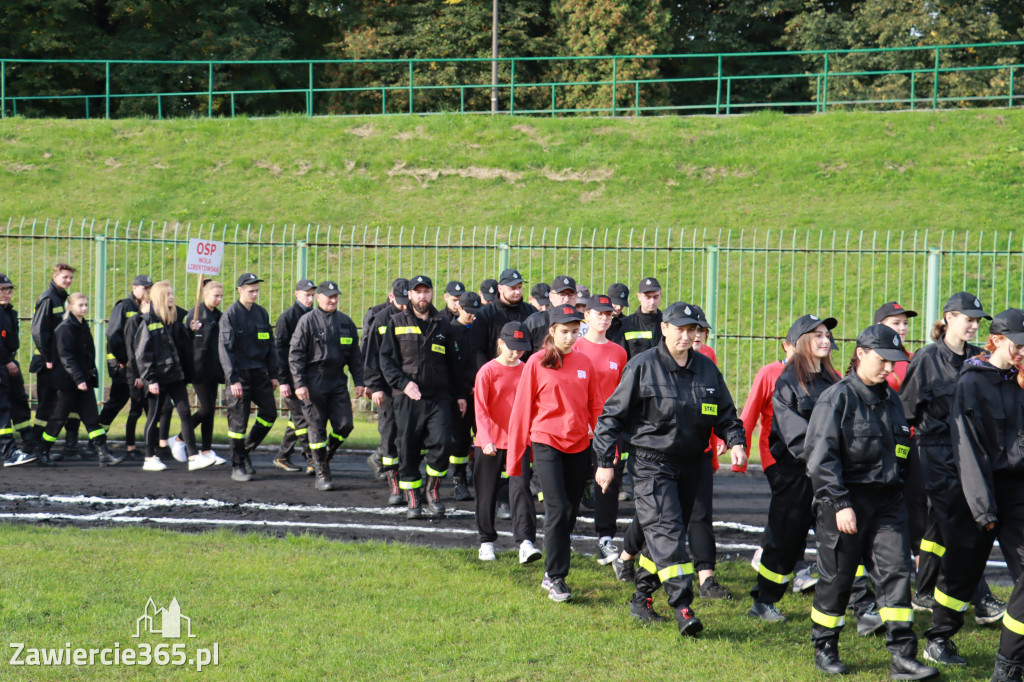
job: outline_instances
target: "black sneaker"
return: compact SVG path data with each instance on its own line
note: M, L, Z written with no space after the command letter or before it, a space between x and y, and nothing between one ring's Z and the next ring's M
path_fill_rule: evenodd
M934 597L930 595L915 594L912 598L912 604L913 610L923 612L932 612L936 605Z
M958 648L952 640L944 637L939 637L934 639L927 639L924 648L924 658L929 661L943 665L950 666L965 666L967 662L959 653Z
M921 663L914 658L904 656L897 654L893 654L891 659L889 668L890 672L890 679L899 680L922 680L939 676L939 670L935 668Z
M609 542L599 543L597 553L597 560L600 565L606 565L613 562L618 558L620 553L618 548Z
M645 625L657 622L664 622L666 619L655 612L652 607L653 597L639 597L635 595L630 601L630 616L640 621Z
M816 668L821 671L831 675L846 674L849 670L847 666L840 660L838 648L838 644L833 642L826 642L825 644L815 647L814 658L814 663Z
M870 610L857 617L857 632L859 636L871 636L881 631L884 626L884 622L878 612L874 610Z
M36 463L38 466L45 467L53 467L57 464L51 459L50 454L45 452L42 452L37 455Z
M636 581L635 568L635 559L623 560L619 558L615 558L612 563L613 568L615 572L616 577L619 581L632 583Z
M469 490L465 477L461 476L454 477L453 494L454 501L469 501L473 500L473 497Z
M988 594L979 602L975 604L975 619L977 624L982 625L992 624L1001 621L1007 609L1007 603L997 599L993 594Z
M703 626L700 620L689 607L684 607L676 610L675 615L679 629L681 635L691 636L695 636L702 631Z
M764 602L758 600L754 600L752 608L747 613L748 617L757 618L765 622L785 622L786 618L778 609L775 603Z
M301 472L302 468L292 463L289 456L277 457L273 462L275 466L288 472Z
M995 661L994 671L990 682L1024 682L1024 666L1021 662L1008 659L997 653Z
M563 578L555 578L550 580L551 587L549 589L549 599L556 602L565 602L572 598L571 592Z
M707 599L717 599L732 600L732 593L718 583L714 576L709 576L699 587L699 597Z
M504 520L510 520L512 517L510 506L507 502L498 502L496 509L496 518Z

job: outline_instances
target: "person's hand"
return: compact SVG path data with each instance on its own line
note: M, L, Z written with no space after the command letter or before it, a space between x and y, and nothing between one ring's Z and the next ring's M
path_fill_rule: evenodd
M421 399L422 395L416 383L410 381L403 390L404 394L411 399L417 401Z
M372 402L375 407L380 408L383 404L385 396L385 391L374 391L370 397Z
M598 467L596 470L594 479L596 484L600 487L602 493L607 493L609 487L612 483L614 479L614 467Z
M241 398L243 395L243 390L241 382L237 382L230 385L230 391L231 395L235 398Z
M731 466L742 469L746 465L748 457L744 445L736 445L731 448Z
M272 389L276 390L279 386L280 384L278 380L276 379L272 379L271 381Z
M839 531L846 534L857 534L857 524L856 515L852 507L847 507L836 512L836 522Z
M140 389L144 386L144 381L141 379L138 378L134 379L134 384L135 388Z
M489 456L496 456L497 450L493 443L489 443L482 448L482 453Z
M992 531L995 527L997 522L993 521L986 524L985 523L984 530L987 531Z
M190 329L193 331L197 331L202 327L202 323L199 321L195 319L193 319L190 323Z
M355 386L356 397L364 397L368 398L370 397L367 389L363 386Z
M159 383L151 383L148 387L148 391L152 394L157 395L159 394Z
M48 369L49 370L53 368L53 363L51 362L47 362L45 363L46 369Z
M295 394L296 398L304 402L309 400L309 391L308 387L304 386L296 389Z
M281 396L285 398L288 398L292 396L292 392L291 388L289 384L280 384L279 388Z
M82 382L76 385L79 391L83 391L83 392L88 390L88 385L84 382Z
M17 376L20 372L19 365L18 367L17 363L12 361L6 364L6 368L10 376Z
M457 403L461 416L465 416L468 404L465 399L457 399Z

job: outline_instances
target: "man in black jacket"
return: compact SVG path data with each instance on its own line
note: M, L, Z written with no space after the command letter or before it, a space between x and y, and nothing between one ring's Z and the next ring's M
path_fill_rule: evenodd
M614 283L608 289L607 294L612 301L613 311L613 319L611 325L606 333L606 337L610 341L614 342L625 348L625 341L623 337L622 325L624 318L624 309L629 307L629 297L630 293L627 285L620 283Z
M633 358L626 365L620 383L606 403L595 429L594 448L598 467L613 467L617 439L622 433L630 433L636 491L650 491L635 496L636 516L644 533L648 555L640 554L636 579L637 591L631 602L631 614L648 621L656 618L651 609L651 597L659 582L664 585L669 604L673 607L681 635L695 635L704 628L691 609L694 569L686 549L686 531L701 474L706 445L713 430L730 447L733 465L742 466L746 461L745 434L723 376L710 360L692 349L698 323L689 304L679 302L668 307L660 331L663 336L656 347Z
M493 302L484 306L472 328L475 364L477 370L494 357L501 329L507 322L514 321L524 322L529 316L536 312L535 308L524 301L522 292L524 280L519 271L510 267L502 272L497 284L498 296ZM487 298L482 294L482 300Z
M131 294L114 305L106 331L107 345L106 361L111 382L109 396L99 415L100 424L108 430L114 419L131 398L131 392L126 370L130 354L129 342L125 337L125 325L127 320L139 314L142 301L148 298L153 282L149 275L141 274L134 279Z
M477 316L484 307L479 295L474 292L466 292L459 299L459 316L451 324L459 352L462 388L458 393L467 397L467 406L465 411L461 412L454 405L452 414L453 432L449 462L452 466L453 497L457 501L468 501L473 499L469 488L468 469L470 454L473 449L473 435L475 431L475 420L473 395L476 373L471 330Z
M19 332L17 311L11 305L14 286L6 274L0 274L0 457L6 466L15 466L33 461L37 458L29 453L36 448L32 441L31 414L20 368L16 358L19 347ZM20 433L25 444L23 450L15 447L14 432Z
M300 318L312 310L314 295L316 286L311 280L304 278L297 282L294 292L295 303L277 318L275 330L275 348L280 375L279 391L289 411L290 418L274 462L275 466L289 472L300 472L302 468L292 463L291 456L295 449L296 442L300 443L303 455L308 467L312 466L309 448L308 427L300 399L296 398L288 358L291 339Z
M291 338L288 359L296 399L300 401L309 428L309 446L316 472L315 489L321 491L333 490L329 462L340 445L353 429L353 414L344 367L348 367L358 393L362 392L364 383L357 330L351 318L338 310L339 289L336 283L329 281L320 284L316 289L317 308L300 319ZM331 423L331 434L327 433L327 421Z
M443 296L445 304L445 310L441 311L443 316L450 322L458 319L460 311L460 298L467 291L465 286L461 281L453 280L446 284Z
M630 358L658 345L662 334L661 330L662 314L659 308L662 293L660 283L654 277L646 277L640 281L637 297L641 308L630 315L623 318L621 329L624 346Z
M410 279L410 308L389 318L380 349L380 369L392 390L398 434L400 488L406 491L409 518L421 518L420 489L424 488L428 513L434 517L443 517L446 507L440 502L439 487L447 471L451 422L450 403L454 395L459 410L464 413L467 407L465 396L460 394L459 380L460 372L457 345L450 325L432 305L433 287L429 277L422 275ZM425 487L420 474L421 446L427 451L427 479Z
M229 391L226 407L233 468L232 479L241 482L249 482L255 472L249 453L259 445L271 429L277 413L274 392L278 385L277 357L273 345L271 327L267 311L256 303L262 280L252 273L244 273L237 280L238 301L229 306L220 320L219 353ZM257 404L256 422L247 437L251 401Z
M575 280L569 275L559 275L554 278L549 290L547 299L551 308L555 308L566 305L575 307L577 302L577 289ZM550 327L549 309L530 314L524 323L530 334L533 350L524 354L523 358L524 362L530 355L541 350Z

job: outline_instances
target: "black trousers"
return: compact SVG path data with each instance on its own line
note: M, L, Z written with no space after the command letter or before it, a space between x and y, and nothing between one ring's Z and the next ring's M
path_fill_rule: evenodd
M138 419L148 410L148 403L147 392L145 388L136 388L134 385L130 385L130 400L129 411L126 418L125 433L125 439L126 447L134 447L136 443L136 434Z
M19 372L12 376L7 374L6 370L2 370L6 376L6 392L8 399L13 429L26 441L31 442L35 436L32 426L32 416L24 381L24 376L19 367Z
M786 591L791 574L805 553L808 532L814 521L812 509L813 493L811 482L802 464L777 463L765 469L764 473L771 489L771 496L766 527L762 541L762 551L756 586L751 592L752 597L763 602L774 603L780 600Z
M713 512L714 472L712 459L715 455L709 450L705 452L700 478L688 527L688 537L690 551L696 571L707 570L715 570L717 549L713 523Z
M350 397L347 388L347 382L344 376L339 379L322 379L308 384L309 400L300 402L308 430L308 441L311 454L315 457L326 452L332 454L352 431L354 424ZM328 421L331 427L330 436L327 431Z
M284 398L284 402L289 411L289 421L281 442L278 453L278 458L290 458L295 451L296 445L298 444L304 457L308 459L310 455L309 447L308 424L302 401L295 397L293 392L292 397Z
M53 370L43 369L36 375L37 406L36 410L35 425L40 428L40 433L44 432L47 425L50 421L50 417L55 414L57 403L57 390L52 384ZM65 438L67 442L77 442L80 415L73 408L70 413L64 416L63 425L65 432Z
M504 467L507 451L500 448L495 455L485 455L478 446L475 450L474 480L476 516L480 542L495 542L498 536L495 527L495 516L498 489ZM532 472L529 462L523 461L523 475L509 478L509 486L514 540L517 545L525 540L536 542L536 512L530 488Z
M236 398L228 391L226 403L228 426L228 435L231 442L232 461L234 466L240 466L248 452L256 448L270 431L276 418L277 410L273 387L268 373L264 368L238 371L242 386L242 397ZM257 412L252 430L246 435L252 402L256 404Z
M917 655L917 640L912 628L913 616L910 599L909 534L905 501L899 491L886 489L878 490L863 488L852 492L852 507L856 515L857 534L840 533L837 527L835 509L828 503L816 502L816 535L818 554L819 581L816 586L812 614L812 640L817 648L828 642L837 642L845 621L843 617L850 600L852 587L862 559L876 587L879 613L886 625L886 646L890 652L908 656Z
M571 549L571 534L575 525L586 482L591 474L591 447L576 453L564 453L548 445L536 442L532 444L534 473L538 476L545 503L544 526L545 530L544 553L546 574L552 579L566 577L569 573ZM512 484L510 476L509 488L511 499Z
M16 448L14 437L15 430L12 421L9 385L11 380L5 367L0 367L0 460L6 459Z
M159 446L159 442L162 438L160 422L169 421L169 409L177 411L181 427L181 438L184 442L189 456L198 454L195 441L192 423L188 391L185 382L175 382L167 384L159 384L160 394L148 393L147 418L144 429L144 435L147 456L156 456Z
M1009 600L1007 610L1003 620L998 654L1007 660L1014 661L1020 664L1024 664L1024 575L1017 578Z
M619 461L614 467L614 474L613 479L606 492L602 492L599 486L593 484L594 509L595 529L599 538L604 537L614 537L617 530L617 519L619 507L619 501L618 496L621 489L622 479L629 453L624 451L626 440L620 437L617 446L620 457ZM591 481L596 471L596 460L593 464L594 469L590 476ZM627 459L622 459L623 455Z
M394 411L393 398L386 393L383 401L377 412L377 425L380 438L379 452L384 470L397 470L399 462L398 445L398 431Z
M42 438L44 451L48 452L52 444L56 440L61 428L70 423L69 414L76 413L86 425L89 439L101 443L106 443L106 432L100 423L98 417L98 411L94 393L92 389L81 391L76 388L65 390L54 391L55 403L53 410L42 432Z
M218 390L220 385L216 383L197 383L192 385L198 402L198 409L192 416L193 428L199 428L201 436L201 451L208 451L212 449L212 440Z
M703 457L678 462L660 461L645 456L635 448L630 458L634 460L634 499L637 525L642 529L647 551L640 553L637 560L636 581L637 594L651 596L660 584L664 586L668 602L675 610L692 604L694 567L687 551L687 530L704 467Z
M109 395L99 414L100 422L108 429L116 417L123 408L130 400L130 386L127 382L118 380L112 380Z
M393 397L399 454L399 484L401 489L416 489L422 486L420 463L426 458L428 476L442 477L447 473L449 442L451 434L450 398L446 396L430 398L425 397L414 401L403 394ZM426 455L421 454L421 446L426 451Z
M467 401L467 408L464 416L459 411L457 403L453 398L450 409L452 418L452 434L449 457L449 464L453 466L455 476L464 475L468 466L470 454L474 449L472 444L475 431L475 416L473 400L471 396Z

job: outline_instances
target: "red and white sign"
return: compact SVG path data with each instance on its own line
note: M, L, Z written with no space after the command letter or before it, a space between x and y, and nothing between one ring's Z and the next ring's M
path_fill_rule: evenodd
M190 274L213 275L220 275L225 243L198 239L190 239L186 265L186 272Z

